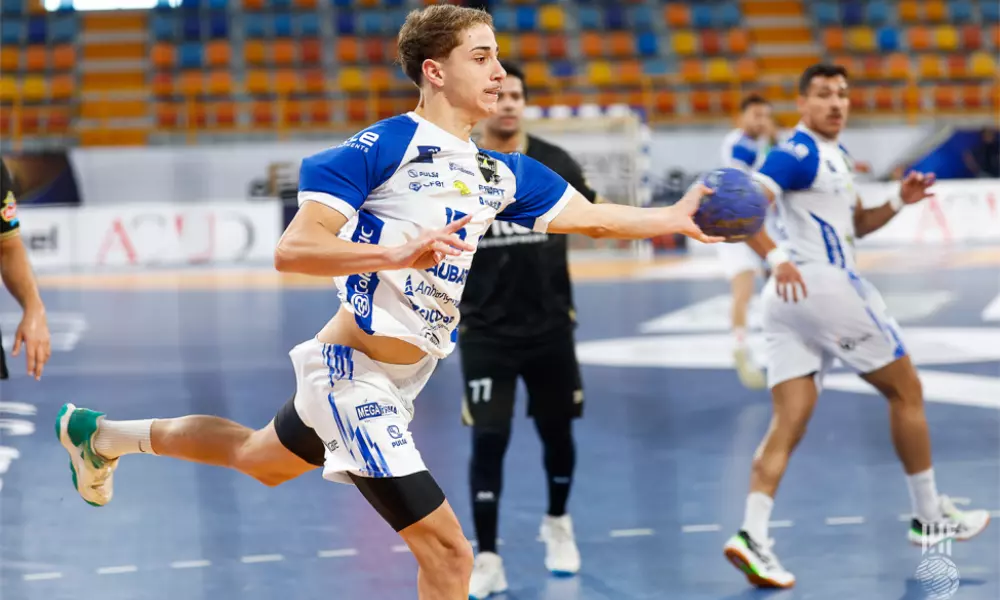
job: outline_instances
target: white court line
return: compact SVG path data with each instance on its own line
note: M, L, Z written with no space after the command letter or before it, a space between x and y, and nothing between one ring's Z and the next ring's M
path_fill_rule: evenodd
M610 536L615 538L622 537L630 537L649 536L654 535L654 530L646 528L639 528L635 529L630 529L614 530L610 531Z
M721 526L717 524L703 524L699 525L687 525L682 527L682 533L692 533L715 532L721 530Z
M788 528L793 527L794 523L789 520L779 520L775 521L769 521L769 528Z
M120 566L104 567L97 569L97 574L102 575L120 574L131 573L138 571L138 567L134 565L124 565Z
M353 548L349 548L345 549L329 550L318 551L318 557L323 558L334 558L356 556L359 554L358 550Z
M211 562L207 560L190 560L188 561L176 561L171 563L170 567L174 569L202 568L211 566Z
M858 516L849 516L847 517L830 517L826 518L825 523L830 526L849 525L854 525L863 524L865 521L864 517Z
M23 575L23 581L37 581L57 579L62 578L62 573L58 572L46 572L44 573L39 573L27 574Z
M405 545L396 545L391 547L391 551L395 553L409 553L410 549Z
M275 562L284 560L284 556L280 554L265 554L263 555L251 555L242 557L240 561L246 564L251 564L269 562Z

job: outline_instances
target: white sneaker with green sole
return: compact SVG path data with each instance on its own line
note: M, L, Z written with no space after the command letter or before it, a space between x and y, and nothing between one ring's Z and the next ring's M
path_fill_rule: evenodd
M113 498L113 473L118 465L118 459L109 460L100 456L93 450L92 443L104 414L87 409L76 408L73 404L65 404L59 411L55 426L56 434L61 444L69 454L73 485L84 500L94 506L104 506Z

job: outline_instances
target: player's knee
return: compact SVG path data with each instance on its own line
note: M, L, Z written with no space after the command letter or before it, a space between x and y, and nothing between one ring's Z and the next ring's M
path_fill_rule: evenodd
M447 578L461 581L470 578L473 566L474 556L471 544L459 530L452 532L436 532L431 539L413 549L415 557L422 570L426 571L428 575L436 579Z
M255 479L262 484L269 487L275 487L297 476L281 468L281 464L276 464L274 458L267 450L265 446L258 442L256 433L249 436L236 450L233 461L233 468Z

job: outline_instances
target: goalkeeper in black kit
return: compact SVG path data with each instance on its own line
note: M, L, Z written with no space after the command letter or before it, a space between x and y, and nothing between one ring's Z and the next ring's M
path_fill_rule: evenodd
M496 550L499 497L501 493L503 461L510 437L517 379L523 377L528 393L527 414L533 418L543 446L549 505L539 533L546 544L546 569L565 576L577 573L581 563L567 506L575 462L572 420L582 415L583 393L574 340L575 317L567 258L566 236L538 233L515 224L496 221L479 243L460 306L461 318L459 341L464 387L462 421L472 429L472 454L470 464L470 488L478 551L470 586L470 598L479 599L508 589L503 563ZM507 73L496 114L486 121L478 147L503 152L520 152L548 166L593 203L598 195L586 184L581 167L565 150L523 132L522 117L527 97L522 70L504 62ZM472 191L488 198L496 190Z

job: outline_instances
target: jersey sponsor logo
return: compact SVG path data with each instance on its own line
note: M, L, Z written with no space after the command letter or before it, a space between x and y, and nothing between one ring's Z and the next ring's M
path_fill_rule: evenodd
M370 402L356 407L356 413L359 420L362 420L390 415L398 415L398 408L389 404L381 404L374 402Z
M479 191L487 195L496 196L505 196L505 190L501 188L479 184Z
M443 182L439 180L433 180L435 181L419 182L410 182L409 187L413 192L418 192L423 189L428 187L443 188L445 187Z
M348 300L355 312L355 319L361 329L367 333L373 334L372 325L372 309L375 291L379 283L379 278L376 272L351 275L347 281L347 292ZM367 211L363 210L358 212L358 223L352 236L352 241L357 243L378 245L384 225L384 221Z
M419 171L415 169L409 169L406 173L412 178L423 177L439 178L439 173L435 171Z
M479 202L481 205L488 206L497 211L499 211L502 204L500 200L495 200L489 199L479 196Z
M438 146L421 145L417 147L418 153L417 157L413 159L412 163L433 163L433 159L434 155L440 152L441 148Z
M482 152L478 152L476 156L478 170L483 176L488 183L499 183L500 180L497 160Z
M445 292L437 289L434 284L421 281L414 287L412 280L412 276L408 276L404 288L404 295L413 297L419 295L427 296L446 304L458 305L458 301L453 298Z
M379 134L371 131L366 131L359 133L347 140L341 145L366 152L375 145L379 138Z
M471 195L471 191L467 184L461 181L453 181L453 187L459 190L462 196L466 196Z
M393 424L387 427L387 435L394 440L391 444L392 448L404 446L408 443L398 425Z
M327 449L331 452L335 452L339 449L339 444L337 440L331 440L324 443Z
M453 162L449 162L449 169L452 171L457 171L474 177L476 173L460 165Z
M435 308L426 308L416 304L411 301L411 308L424 319L425 322L432 326L432 329L446 328L456 320L455 316L448 315Z
M437 278L450 283L456 283L462 285L466 284L465 283L470 269L460 267L446 262L442 262L425 270Z

